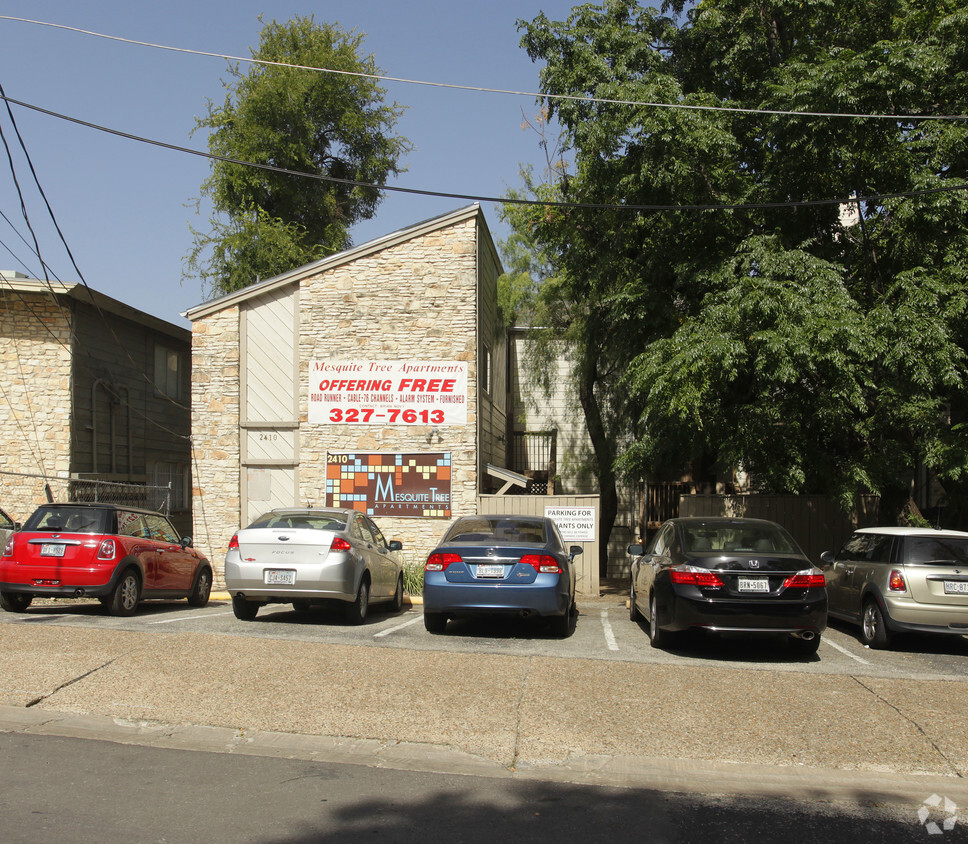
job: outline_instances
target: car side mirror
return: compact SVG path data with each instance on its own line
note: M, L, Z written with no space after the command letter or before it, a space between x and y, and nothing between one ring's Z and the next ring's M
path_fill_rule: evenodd
M181 546L184 548L192 547L193 543L192 537L186 537L181 537Z
M638 544L633 545L629 545L627 549L627 553L632 556L640 556L644 555L645 551L644 545Z
M569 549L569 554L573 557L580 555L584 552L582 546L572 545Z
M403 549L403 545L401 541L397 540L391 540L388 545L388 549L391 551L400 551Z
M830 551L826 551L821 554L820 559L822 568L829 567L833 565L835 561L835 556L834 552Z

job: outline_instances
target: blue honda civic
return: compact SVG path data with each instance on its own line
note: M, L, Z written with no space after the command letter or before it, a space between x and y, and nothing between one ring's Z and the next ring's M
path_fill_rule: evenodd
M429 555L425 565L423 599L425 628L432 633L444 633L449 618L466 615L507 614L548 617L559 636L569 636L575 603L576 575L573 558L582 552L581 546L565 546L557 527L550 518L519 515L477 515L460 517L451 525L438 545Z

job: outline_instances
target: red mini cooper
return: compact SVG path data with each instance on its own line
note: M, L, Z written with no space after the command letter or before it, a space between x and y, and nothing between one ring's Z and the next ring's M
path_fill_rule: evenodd
M24 612L35 597L98 598L111 615L133 615L140 600L155 598L187 598L191 605L200 607L207 604L213 580L211 564L192 547L191 538L182 538L164 515L152 511L109 504L42 504L18 532L11 534L0 557L0 607L11 612Z

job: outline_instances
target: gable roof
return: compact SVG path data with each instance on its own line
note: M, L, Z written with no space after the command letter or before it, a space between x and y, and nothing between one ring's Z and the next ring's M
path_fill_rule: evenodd
M191 308L181 314L193 321L234 305L326 270L334 268L413 239L476 217L482 225L484 221L479 203L476 203L418 223L309 264L291 270Z

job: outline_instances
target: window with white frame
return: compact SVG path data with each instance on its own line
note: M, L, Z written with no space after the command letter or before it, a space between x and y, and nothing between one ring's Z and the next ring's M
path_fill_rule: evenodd
M182 365L181 356L178 352L160 345L155 345L154 384L157 390L164 395L177 400L182 399Z

